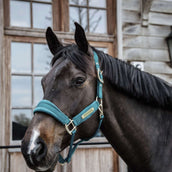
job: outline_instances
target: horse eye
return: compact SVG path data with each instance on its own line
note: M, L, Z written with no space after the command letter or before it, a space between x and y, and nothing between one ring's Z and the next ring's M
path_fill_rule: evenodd
M73 84L75 86L80 86L85 82L85 78L80 77L76 77L78 78L74 79Z

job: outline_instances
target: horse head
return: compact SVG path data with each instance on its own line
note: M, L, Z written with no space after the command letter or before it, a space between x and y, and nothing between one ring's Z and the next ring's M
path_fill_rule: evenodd
M52 67L48 73L43 77L41 82L44 94L43 100L47 100L57 106L65 115L71 119L80 112L91 103L95 100L96 96L96 90L97 76L93 56L93 51L88 42L85 33L83 29L79 24L75 23L76 27L75 36L75 40L76 44L69 45L64 47L50 28L48 28L46 32L46 37L48 45L50 50L53 55L52 63ZM44 112L37 111L34 116L28 128L22 141L22 146L21 150L28 166L36 171L52 171L54 168L59 157L59 153L68 146L69 146L71 138L70 134L66 131L65 127L57 120L51 116ZM95 132L98 126L99 122L99 117L96 112L93 116L83 123L77 127L75 138L74 140L82 139L91 137Z

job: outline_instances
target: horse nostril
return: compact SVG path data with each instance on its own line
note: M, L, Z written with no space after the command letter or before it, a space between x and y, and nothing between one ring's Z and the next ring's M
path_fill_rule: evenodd
M36 142L35 145L34 149L31 151L31 156L33 160L39 162L46 156L47 152L47 147L44 141L39 137L38 138L35 142Z

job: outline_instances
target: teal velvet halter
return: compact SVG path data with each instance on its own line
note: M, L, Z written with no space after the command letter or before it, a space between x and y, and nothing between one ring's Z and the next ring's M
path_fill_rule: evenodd
M97 74L98 79L97 80L97 93L96 100L94 101L84 109L72 119L71 119L60 110L56 105L51 102L47 100L41 100L38 104L36 108L34 110L34 114L37 112L43 112L51 116L60 122L65 126L67 132L71 135L71 139L69 151L67 157L64 159L59 153L59 159L58 161L62 164L66 162L70 162L71 158L77 147L81 142L90 140L92 138L96 135L100 128L104 117L103 112L103 106L102 102L103 96L102 90L103 82L103 77L102 72L100 69L98 57L95 51L94 54L94 58ZM100 119L98 128L97 129L94 135L90 138L82 139L77 142L78 143L73 144L74 142L75 134L77 130L77 126L78 126L85 121L91 117L98 109L99 111Z

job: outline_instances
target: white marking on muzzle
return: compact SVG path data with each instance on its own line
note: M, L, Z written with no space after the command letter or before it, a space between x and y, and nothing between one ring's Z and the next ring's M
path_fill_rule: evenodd
M34 130L33 129L32 134L29 145L28 150L28 154L32 153L31 152L35 147L36 146L35 143L36 140L40 134L40 132L36 130Z

